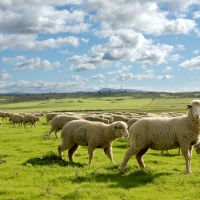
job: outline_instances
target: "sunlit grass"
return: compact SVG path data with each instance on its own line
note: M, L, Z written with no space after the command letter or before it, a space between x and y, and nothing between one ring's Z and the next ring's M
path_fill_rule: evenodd
M198 199L198 193L200 182L200 172L199 161L200 157L194 151L192 161L192 166L193 174L185 174L185 163L182 155L179 155L177 150L171 150L169 155L165 153L161 155L160 151L154 151L150 150L144 158L147 168L142 171L138 166L135 157L132 157L125 168L123 173L119 173L117 169L127 149L127 139L121 139L113 143L113 153L115 162L114 166L104 154L102 149L97 148L90 168L87 164L88 160L87 147L80 147L76 154L74 163L69 163L67 159L67 152L64 152L64 158L60 159L57 155L57 147L61 142L60 138L57 140L53 134L49 140L46 136L49 130L49 125L45 124L45 119L42 119L42 123L37 124L37 128L24 127L13 128L8 122L4 121L0 131L1 150L0 155L0 199L88 199L119 199L142 199L169 199Z

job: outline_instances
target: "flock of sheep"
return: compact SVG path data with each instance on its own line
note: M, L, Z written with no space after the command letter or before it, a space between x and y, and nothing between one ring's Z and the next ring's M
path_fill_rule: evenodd
M148 150L148 149L159 150L161 151L180 148L186 163L186 172L191 174L191 166L190 162L192 154L193 147L199 143L199 139L200 129L199 125L200 115L200 100L194 100L186 106L188 110L187 114L177 113L162 113L158 114L146 113L105 113L101 114L97 113L77 114L73 113L56 113L50 112L45 114L47 123L50 124L50 130L48 136L50 137L52 132L54 132L56 138L58 138L57 132L61 129L61 136L62 142L58 147L58 153L60 157L66 149L68 152L68 158L72 163L74 155L80 146L87 146L89 159L88 164L90 165L96 148L103 148L104 152L114 164L112 149L112 144L116 139L124 137L128 139L129 146L119 167L119 171L122 171L131 157L135 155L137 162L141 168L145 168L143 157ZM25 127L29 124L36 126L36 124L44 114L40 113L22 114L24 113L13 114L2 112L0 112L0 116L3 119L8 117L14 128L16 123Z

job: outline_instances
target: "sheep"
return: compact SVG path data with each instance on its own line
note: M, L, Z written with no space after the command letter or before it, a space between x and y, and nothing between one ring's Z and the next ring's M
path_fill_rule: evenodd
M21 124L22 125L24 118L24 116L19 114L16 114L12 115L12 117L13 127L17 127L15 125L15 123L18 123L20 127Z
M128 127L128 131L132 125L141 118L132 118L128 120L130 121L127 122Z
M0 120L0 126L2 126L2 122Z
M186 173L191 173L191 162L190 164L192 154L193 146L198 143L199 139L200 131L199 125L200 113L200 100L194 100L189 104L187 106L188 111L187 115L171 118L162 118L164 117L158 118L159 117L151 118L144 118L139 120L131 126L129 131L130 137L130 146L125 154L123 159L118 169L118 170L122 172L127 163L130 158L135 154L138 163L141 168L146 168L143 161L143 157L149 148L155 150L165 150L174 149L180 147L186 163Z
M46 116L46 121L48 125L52 119L59 114L57 113L47 113Z
M88 146L88 150L89 160L88 164L90 165L94 154L95 148L102 148L104 149L104 153L108 156L112 163L114 163L112 151L112 144L116 139L129 136L126 123L122 121L114 122L111 124L107 124L100 122L93 122L85 120L75 120L70 122L69 122L63 127L61 135L62 141L62 142L58 147L58 152L59 156L62 156L63 152L64 151L68 149L68 158L70 162L73 162L73 157L79 146Z
M51 134L54 130L54 133L57 139L58 139L58 137L57 132L62 129L65 124L70 121L74 120L78 120L78 119L80 120L81 118L76 116L60 115L58 115L54 117L51 122L51 128L48 135L50 137Z
M0 117L3 119L1 120L6 119L7 119L7 116L8 118L10 113L8 112L0 112Z
M32 115L25 115L23 121L24 127L27 127L27 123L30 123L32 128L32 125L34 125L36 129L36 124L39 120L40 122L40 117Z
M109 120L107 119L102 118L94 116L86 116L88 117L83 117L83 119L90 121L102 122L106 124L109 124Z
M128 122L130 118L126 117L122 115L113 114L112 116L114 121L121 121Z

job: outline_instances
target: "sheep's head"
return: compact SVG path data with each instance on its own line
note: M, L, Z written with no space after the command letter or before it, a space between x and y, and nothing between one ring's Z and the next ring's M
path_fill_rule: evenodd
M194 100L189 104L187 106L188 112L190 112L193 118L197 120L200 120L200 101L198 100Z
M114 122L112 123L115 135L117 138L125 137L127 138L129 136L128 127L126 123L122 121L116 121L118 122Z

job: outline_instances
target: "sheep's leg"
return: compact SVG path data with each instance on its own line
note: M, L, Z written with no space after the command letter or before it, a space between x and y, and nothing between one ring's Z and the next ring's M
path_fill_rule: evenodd
M109 158L114 165L114 163L112 151L112 146L110 146L105 148L104 147L104 152Z
M187 148L183 148L182 146L181 150L183 155L185 159L186 165L186 173L192 173L191 168L190 159L191 161L191 152L192 148L191 147Z
M49 139L50 137L50 136L53 131L52 129L51 129L48 134Z
M58 137L57 132L60 130L55 130L54 133L56 138L58 139Z
M119 171L123 171L124 168L131 157L139 151L135 149L133 145L132 146L131 145L125 154L123 159L122 162L118 168Z
M136 154L136 158L138 163L141 168L145 168L144 161L143 162L143 157L148 150L148 148L145 148L141 150Z
M90 165L93 157L94 156L95 148L93 146L89 145L88 146L88 150L89 160L88 164Z
M74 158L73 160L74 156L74 155L77 150L79 146L79 145L76 144L68 150L68 157L70 162L73 162Z

